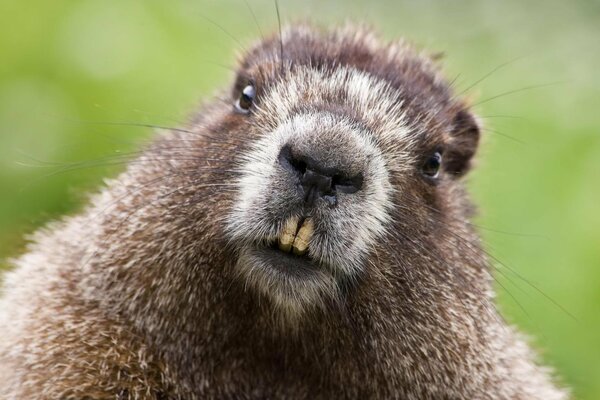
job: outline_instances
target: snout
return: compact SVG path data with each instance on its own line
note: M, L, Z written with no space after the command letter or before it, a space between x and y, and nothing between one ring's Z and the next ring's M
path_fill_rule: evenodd
M337 205L338 193L352 194L361 190L363 185L363 171L356 173L351 173L341 165L326 166L332 162L329 160L321 160L314 158L309 149L303 152L293 149L291 145L285 145L281 150L278 157L278 162L281 167L288 175L292 182L301 188L302 199L307 207L313 207L318 200L323 200L332 207Z
M252 147L252 151L243 157L238 185L238 195L228 220L227 231L239 250L238 269L249 282L256 285L260 291L289 305L308 295L307 286L315 289L305 303L310 303L335 290L337 280L361 272L367 254L385 230L388 221L391 189L385 159L371 133L344 117L328 113L296 114L262 133L261 137Z

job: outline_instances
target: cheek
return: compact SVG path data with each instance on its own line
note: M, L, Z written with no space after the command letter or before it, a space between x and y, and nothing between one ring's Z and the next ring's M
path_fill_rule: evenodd
M432 185L425 182L413 185L411 190L404 192L398 200L402 205L396 212L398 221L402 221L400 229L409 230L418 236L419 240L426 241L434 246L448 236L448 228L462 225L465 220L460 203L455 201L458 198L462 198L456 185L441 181L436 185Z
M421 214L420 209L429 209L438 210L441 205L444 194L448 189L443 177L436 181L422 175L421 172L415 169L408 174L404 174L397 178L397 183L401 189L397 193L399 197L398 201L402 203L407 208Z
M440 207L442 204L440 193L440 188L436 185L424 185L424 187L419 191L420 195L416 200L417 204L421 201L424 207L429 208L436 210L440 210Z
M438 184L434 185L429 185L422 190L424 206L432 215L432 218L440 219L447 215L451 215L455 214L460 215L458 212L457 205L454 200L458 196L460 196L458 189L454 183L446 180L440 180Z

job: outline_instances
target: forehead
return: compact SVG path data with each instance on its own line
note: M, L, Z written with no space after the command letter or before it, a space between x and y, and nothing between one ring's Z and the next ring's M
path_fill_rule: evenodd
M420 109L437 108L451 102L452 98L448 84L441 74L438 67L427 54L420 52L404 40L390 42L383 40L370 30L363 27L348 26L333 30L323 31L304 25L286 28L280 37L276 35L261 42L251 50L241 62L241 72L247 72L259 70L265 81L275 78L285 69L302 66L323 71L331 71L343 67L360 71L396 89L403 97L399 100L408 101Z
M311 97L320 101L320 107L325 103L331 106L350 99L354 109L364 115L368 114L379 119L379 128L385 118L388 126L401 122L401 126L419 125L421 131L431 131L447 122L452 110L454 101L449 86L429 57L404 41L387 42L382 40L369 30L350 26L336 30L322 31L306 26L294 26L283 31L281 38L277 35L261 42L242 59L240 76L242 81L248 77L255 80L260 90L268 91L271 104L261 104L267 107L278 105L288 110L270 110L281 116L292 107L311 102Z

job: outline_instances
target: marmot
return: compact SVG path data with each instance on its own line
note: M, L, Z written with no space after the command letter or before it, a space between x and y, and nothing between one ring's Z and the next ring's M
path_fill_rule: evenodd
M482 130L466 101L455 94L431 57L403 41L386 42L367 28L349 26L328 30L297 24L258 43L242 57L232 89L200 108L185 128L166 131L95 197L84 212L51 224L34 235L26 253L14 262L15 269L6 275L0 309L0 391L3 399L555 399L568 398L568 391L557 386L546 367L539 366L526 342L495 311L488 260L470 220L473 212L461 178L468 173Z

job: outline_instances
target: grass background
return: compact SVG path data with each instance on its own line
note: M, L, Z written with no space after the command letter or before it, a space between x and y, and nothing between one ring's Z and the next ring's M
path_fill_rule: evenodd
M479 167L469 178L470 188L481 210L478 221L489 251L501 262L496 262L499 302L505 316L533 337L546 362L554 366L579 399L600 399L600 4L596 1L401 1L279 1L283 21L305 19L326 23L349 20L370 22L389 38L405 36L426 48L447 53L444 62L449 79L456 77L459 91L477 84L468 91L487 127L479 156ZM211 1L205 0L146 1L120 0L30 0L26 2L3 0L0 5L0 260L19 254L24 244L24 235L47 221L81 207L85 192L100 186L103 177L115 175L123 166L93 164L58 174L54 173L60 165L103 157L138 148L153 135L150 129L103 124L112 121L177 126L199 101L230 81L235 53L261 35L244 0ZM248 0L264 33L276 30L277 20L273 2ZM242 44L212 23L218 23ZM576 317L575 321L554 302Z

